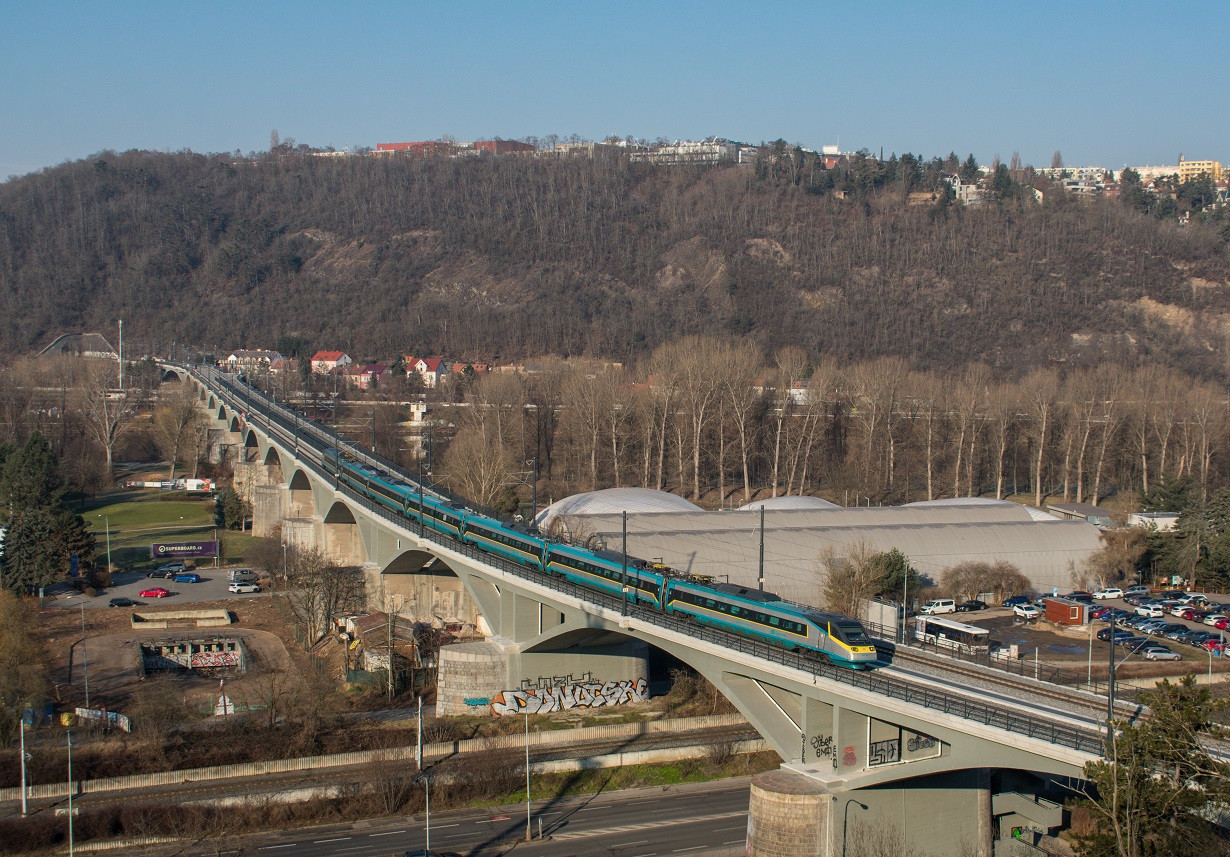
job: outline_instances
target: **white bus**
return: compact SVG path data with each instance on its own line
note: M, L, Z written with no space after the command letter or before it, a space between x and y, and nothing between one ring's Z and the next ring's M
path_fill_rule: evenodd
M921 616L916 618L915 638L921 642L941 648L956 650L968 654L983 654L989 651L990 632L986 629L966 624L950 619L932 616Z

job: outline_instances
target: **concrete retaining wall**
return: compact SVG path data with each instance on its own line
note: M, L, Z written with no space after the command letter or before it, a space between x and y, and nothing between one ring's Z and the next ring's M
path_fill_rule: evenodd
M180 784L187 782L230 779L367 764L383 761L412 760L417 747L410 745L404 747L209 767L74 782L76 795ZM632 737L643 735L684 732L741 725L746 722L737 714L710 716L533 732L528 736L531 747L564 745L579 742ZM424 757L429 758L525 746L524 734L515 734L424 745ZM60 782L30 786L27 796L32 799L64 798L68 793L67 784ZM20 801L20 787L0 788L0 801Z

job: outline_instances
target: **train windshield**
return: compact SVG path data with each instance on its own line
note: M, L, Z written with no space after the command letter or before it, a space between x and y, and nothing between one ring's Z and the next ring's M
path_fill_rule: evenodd
M847 619L833 621L831 627L841 638L844 642L850 645L871 645L871 641L861 624L853 620Z

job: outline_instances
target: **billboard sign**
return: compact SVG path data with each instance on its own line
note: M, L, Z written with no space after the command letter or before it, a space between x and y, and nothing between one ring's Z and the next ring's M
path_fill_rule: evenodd
M150 544L150 559L155 560L173 558L206 557L215 557L219 555L217 541L179 541L181 542L155 543Z

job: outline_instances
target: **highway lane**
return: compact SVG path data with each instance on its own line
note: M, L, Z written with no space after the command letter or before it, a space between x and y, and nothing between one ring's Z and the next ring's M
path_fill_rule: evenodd
M745 839L749 778L738 778L714 783L636 790L532 803L532 828L536 838L540 818L545 838L525 843L525 805L432 813L431 850L446 854L481 855L515 854L536 857L668 857L678 854L740 853ZM421 814L409 817L252 836L205 843L175 853L195 855L295 855L299 857L388 857L424 847L424 818Z

